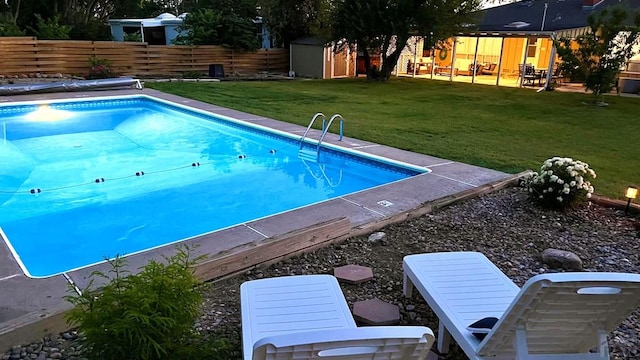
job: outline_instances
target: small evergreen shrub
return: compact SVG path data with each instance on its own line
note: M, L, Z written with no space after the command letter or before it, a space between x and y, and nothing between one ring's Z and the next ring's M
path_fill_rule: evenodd
M73 26L60 23L61 19L60 15L56 15L51 18L43 19L39 14L35 14L37 22L37 29L27 26L28 29L36 35L38 39L59 40L66 40L70 38L70 32Z
M112 70L110 61L106 59L98 58L92 55L89 59L89 64L90 68L88 74L84 75L86 79L101 79L117 77L118 75Z
M594 191L591 181L596 178L596 172L591 169L587 163L569 158L553 157L545 161L541 167L540 172L533 176L528 183L528 190L531 198L546 207L563 209L576 207L586 202L591 196Z
M89 284L81 295L70 295L65 298L75 306L67 315L67 320L70 324L78 327L84 347L85 356L92 360L115 360L132 359L149 360L172 359L227 359L228 346L225 340L205 339L194 330L194 323L199 316L199 312L203 301L201 284L191 269L196 260L190 259L190 248L183 247L173 257L165 258L165 264L152 260L137 274L129 274L124 270L125 260L119 257L109 261L112 267L109 275L99 272L93 273ZM94 276L107 279L109 283L98 289L93 289Z

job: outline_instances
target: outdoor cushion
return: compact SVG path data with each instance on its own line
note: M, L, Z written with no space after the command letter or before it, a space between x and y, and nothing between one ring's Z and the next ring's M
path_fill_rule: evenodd
M492 317L488 317L479 320L468 326L467 328L474 336L480 340L483 340L497 322L499 318Z

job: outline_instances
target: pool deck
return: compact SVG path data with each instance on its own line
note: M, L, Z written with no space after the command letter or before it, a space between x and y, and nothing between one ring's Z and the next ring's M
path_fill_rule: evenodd
M387 224L430 212L433 208L501 186L514 180L516 176L492 170L434 157L409 152L347 137L340 142L337 135L328 133L324 142L366 153L429 168L432 172L419 175L406 180L345 196L281 214L235 226L185 241L192 245L198 245L197 253L210 255L207 265L198 272L205 280L227 275L295 252L278 254L277 241L302 237L308 243L295 249L300 252L319 246L322 241L339 241L351 236L373 232ZM48 334L57 333L68 329L62 314L72 307L63 297L69 294L72 282L81 289L87 285L89 276L93 271L108 271L108 266L101 264L43 279L34 279L26 277L6 245L2 240L0 246L0 353L14 345L33 342ZM135 90L131 89L85 92L0 96L0 104L22 101L63 99L143 94L297 135L303 135L304 127L159 92L151 89ZM170 245L127 257L129 269L135 269L145 264L150 259L175 253L174 245ZM320 134L313 130L308 137L317 140ZM345 119L345 134L349 134L349 119ZM265 252L272 254L270 258L264 258ZM288 244L279 248L290 248Z

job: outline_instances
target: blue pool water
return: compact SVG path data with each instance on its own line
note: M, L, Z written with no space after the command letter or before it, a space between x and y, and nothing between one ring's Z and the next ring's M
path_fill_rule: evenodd
M300 159L298 138L166 103L142 96L127 98L99 99L47 104L26 104L0 107L0 120L3 132L0 144L0 230L28 276L45 277L97 263L108 257L138 252L296 208L407 178L429 170L403 166L378 159L364 158L332 148L322 148L319 162ZM309 150L315 149L315 145L306 145Z

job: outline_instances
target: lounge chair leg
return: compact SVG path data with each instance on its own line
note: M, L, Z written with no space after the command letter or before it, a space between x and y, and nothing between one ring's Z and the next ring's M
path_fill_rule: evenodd
M514 347L516 350L516 360L526 360L528 357L528 348L525 330L523 326L519 326L516 330L516 335Z
M413 297L412 296L413 288L414 288L413 284L409 278L405 273L403 277L403 293L404 297L409 298Z
M598 329L598 337L599 343L598 350L602 360L608 360L610 359L609 355L609 351L607 339L607 334L604 330L600 329L599 331Z
M437 339L438 345L438 350L441 354L445 354L448 353L450 343L451 335L447 329L445 327L442 322L439 322L439 327Z

